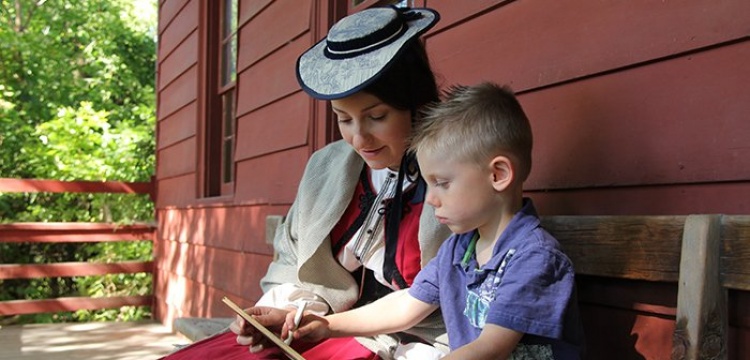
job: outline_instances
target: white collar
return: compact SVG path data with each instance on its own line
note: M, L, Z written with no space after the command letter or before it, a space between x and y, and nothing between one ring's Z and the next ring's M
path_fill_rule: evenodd
M370 168L369 174L371 183L375 193L378 193L386 179L390 177L397 178L399 173L390 169L386 167L382 169L374 169ZM403 181L403 190L405 190L413 183L406 176Z

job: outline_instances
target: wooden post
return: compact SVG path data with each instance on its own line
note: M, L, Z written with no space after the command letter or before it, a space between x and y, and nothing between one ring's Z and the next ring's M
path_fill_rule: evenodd
M682 239L676 322L676 326L673 338L672 360L727 359L727 337L728 329L727 306L727 290L721 286L720 273L721 229L721 215L691 215L686 218Z
M265 236L265 240L267 244L272 245L274 241L275 235L279 228L283 222L285 217L280 215L270 215L266 217Z

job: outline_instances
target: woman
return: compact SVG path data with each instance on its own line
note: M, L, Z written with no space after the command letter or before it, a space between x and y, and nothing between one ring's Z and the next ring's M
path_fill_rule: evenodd
M317 99L330 100L343 140L328 145L314 154L308 162L295 201L273 243L278 256L260 283L265 293L255 306L246 310L264 325L278 332L288 311L304 302L306 309L322 314L347 310L409 286L421 267L433 256L450 231L436 221L432 208L424 204L425 183L419 177L416 161L405 153L413 124L421 107L438 99L438 90L420 36L438 21L439 15L431 9L401 9L390 7L369 9L343 18L331 28L326 38L301 55L297 63L297 77L303 89ZM291 344L307 359L318 359L439 358L447 350L444 326L437 313L428 323L418 325L408 334L385 335L374 338L331 339L318 344ZM172 354L168 359L207 358L214 357L252 359L275 358L281 351L271 346L239 316L226 332Z

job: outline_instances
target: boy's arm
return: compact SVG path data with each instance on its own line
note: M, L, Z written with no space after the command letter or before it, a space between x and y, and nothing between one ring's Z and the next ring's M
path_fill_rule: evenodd
M522 337L523 333L496 325L486 324L479 337L475 340L451 352L441 360L451 360L456 359L469 360L492 359L507 359L515 348Z
M411 328L436 310L439 306L426 303L414 298L405 289L390 294L370 304L345 312L329 315L323 318L310 314L305 315L301 323L294 333L294 339L303 339L311 341L316 341L330 337L361 336L369 336L378 334L391 333ZM284 335L293 325L294 310L287 315L287 320L284 328Z

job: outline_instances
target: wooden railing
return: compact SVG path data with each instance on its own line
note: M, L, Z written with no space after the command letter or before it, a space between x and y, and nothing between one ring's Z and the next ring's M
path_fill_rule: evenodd
M0 243L68 243L124 241L153 241L155 227L150 224L125 225L110 223L20 223L0 224ZM72 262L48 264L0 264L0 280L101 275L110 274L152 273L153 261L124 261L112 263ZM0 315L12 315L111 308L126 306L150 306L153 302L153 295L93 298L87 297L73 297L33 300L20 299L0 302ZM148 194L153 201L154 195L154 185L150 182L129 183L125 182L110 182L35 180L0 178L0 193L15 192L92 193L117 193Z

